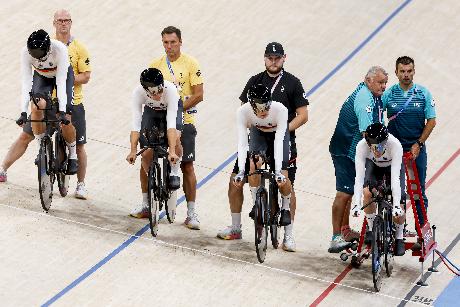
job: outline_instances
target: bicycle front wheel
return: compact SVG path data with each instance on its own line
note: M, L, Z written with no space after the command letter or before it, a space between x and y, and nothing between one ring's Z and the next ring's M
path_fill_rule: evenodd
M151 233L153 237L156 237L158 233L159 213L159 203L158 199L159 199L158 195L159 191L159 179L160 179L157 175L157 164L153 163L150 167L148 177L148 197L149 217L149 221Z
M42 208L47 212L49 211L52 201L52 194L53 190L54 176L52 158L53 153L51 141L50 137L44 137L41 142L38 157L38 173L39 191Z
M259 188L257 192L256 197L255 205L256 207L254 220L255 230L255 243L257 258L260 263L264 262L266 256L267 242L268 230L269 220L266 219L267 205L267 191L263 188Z
M66 174L68 155L68 148L66 145L62 135L60 133L56 133L55 140L56 167L57 174L56 174L58 185L59 191L61 196L64 197L68 194L69 188L70 175Z
M384 261L386 272L386 274L389 278L392 274L394 265L394 254L395 234L393 228L392 214L390 210L385 210L384 213L384 228L383 226L384 232Z
M382 278L383 252L384 247L383 236L383 222L381 216L376 216L374 220L373 227L373 236L371 245L372 263L373 284L376 291L379 292L381 287Z

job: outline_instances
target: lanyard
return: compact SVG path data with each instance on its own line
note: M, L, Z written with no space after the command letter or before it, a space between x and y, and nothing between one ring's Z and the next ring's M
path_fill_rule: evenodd
M413 99L416 93L416 85L414 85L414 89L412 94L410 98L408 98L408 99L400 110L395 114L388 119L388 121L394 120L399 114L403 112L406 107L407 109L407 107L412 99Z
M271 90L271 97L273 94L274 90L278 84L282 76L284 71L282 70L281 72L275 81L275 82L272 87Z
M179 83L176 78L171 64L169 59L167 55L166 58L166 62L171 75L173 79L173 81L176 87L179 92L183 90L182 89L179 84Z

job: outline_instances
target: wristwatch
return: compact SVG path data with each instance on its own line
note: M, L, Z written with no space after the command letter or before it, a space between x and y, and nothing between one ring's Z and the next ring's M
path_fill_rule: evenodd
M424 144L424 143L419 140L418 140L415 142L419 145L420 149L423 148Z

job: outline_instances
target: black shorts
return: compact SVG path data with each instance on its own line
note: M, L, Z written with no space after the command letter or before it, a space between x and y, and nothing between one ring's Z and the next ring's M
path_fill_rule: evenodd
M296 141L295 140L296 136L295 135L291 133L290 136L290 155L287 168L288 172L288 176L290 180L292 185L294 185L297 167L296 165L297 153Z
M195 161L195 146L197 131L194 125L192 124L184 124L181 136L181 143L183 148L183 152L182 161L187 162L191 161Z
M85 144L87 143L86 136L86 128L85 109L83 104L81 103L82 104L74 105L73 107L71 119L72 123L76 130L76 144Z

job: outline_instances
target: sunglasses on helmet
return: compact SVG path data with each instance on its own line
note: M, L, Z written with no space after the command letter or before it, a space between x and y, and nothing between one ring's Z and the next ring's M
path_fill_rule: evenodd
M252 105L254 112L262 112L267 111L270 109L271 101L265 102L260 99L252 99Z
M163 93L164 87L164 86L160 84L161 85L151 87L147 87L146 90L149 95L154 96L158 94L159 94Z

